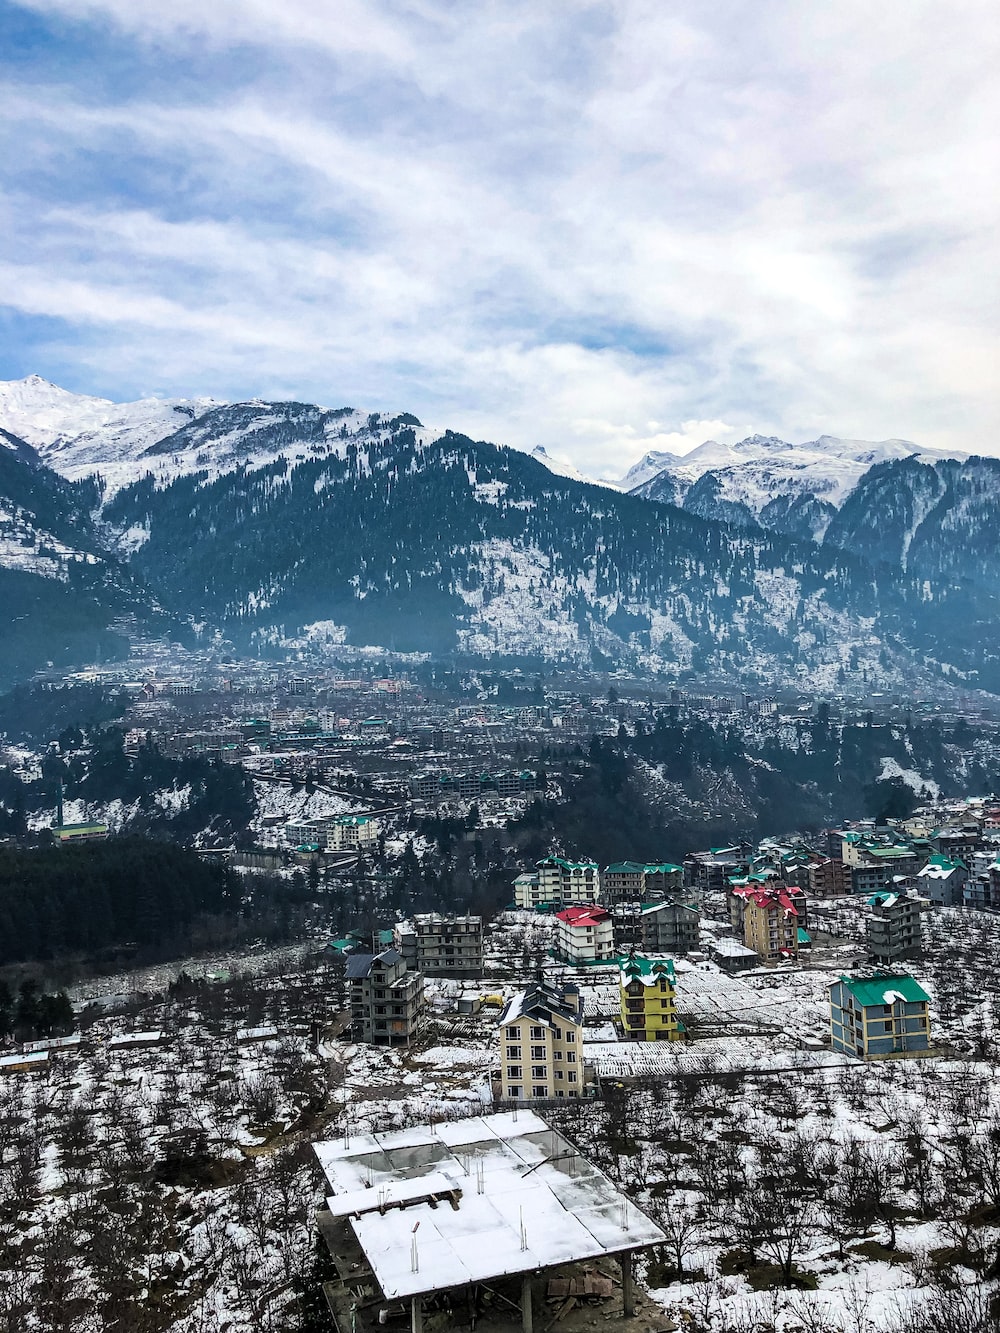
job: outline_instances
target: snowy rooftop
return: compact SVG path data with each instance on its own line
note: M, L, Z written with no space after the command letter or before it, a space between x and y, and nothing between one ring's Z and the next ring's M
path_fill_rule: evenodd
M565 1139L531 1111L522 1110L374 1135L363 1135L316 1144L314 1149L334 1193L327 1203L334 1215L347 1217L386 1298L400 1298L662 1243L665 1234ZM427 1199L448 1194L454 1202Z

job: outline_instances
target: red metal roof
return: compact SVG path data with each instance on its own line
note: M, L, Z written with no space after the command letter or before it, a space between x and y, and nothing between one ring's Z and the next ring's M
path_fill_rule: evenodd
M602 907L591 905L585 906L571 906L555 914L558 919L573 927L585 927L599 924L610 919L610 913Z

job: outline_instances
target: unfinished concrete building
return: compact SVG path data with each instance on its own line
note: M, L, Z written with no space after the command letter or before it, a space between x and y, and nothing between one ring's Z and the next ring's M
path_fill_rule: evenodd
M423 1330L425 1316L439 1328L470 1327L499 1332L518 1328L531 1333L538 1298L555 1284L572 1292L575 1283L602 1282L618 1312L630 1317L635 1311L633 1256L667 1240L663 1231L565 1138L530 1110L496 1114L378 1134L349 1135L313 1146L331 1191L316 1220L333 1259L337 1277L323 1286L327 1302L339 1333L370 1333L405 1319L413 1333ZM620 1268L620 1287L598 1272L596 1262L615 1258Z

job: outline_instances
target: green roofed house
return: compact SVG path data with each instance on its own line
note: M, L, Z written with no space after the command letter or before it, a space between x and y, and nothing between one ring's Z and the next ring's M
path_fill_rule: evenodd
M864 1059L891 1058L926 1052L930 1049L929 996L913 977L877 973L867 978L841 977L830 986L831 1025L831 1042L834 1050Z
M625 861L610 865L602 872L602 884L605 901L612 905L624 902L648 902L665 898L681 890L683 886L683 867L672 863L644 863Z
M107 824L101 823L78 823L76 824L58 824L52 827L50 831L55 844L61 846L84 842L98 841L107 839L109 835L109 828Z

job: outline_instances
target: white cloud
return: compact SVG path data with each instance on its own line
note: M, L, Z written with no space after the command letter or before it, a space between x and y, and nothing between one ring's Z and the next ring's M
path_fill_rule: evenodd
M177 87L100 94L101 81L49 85L8 77L6 251L0 301L28 318L64 321L64 332L38 334L39 371L78 366L77 387L124 397L144 389L234 397L271 393L410 409L432 421L528 448L539 442L590 471L614 476L651 448L684 451L709 436L730 440L753 429L804 440L823 432L866 438L890 437L998 451L996 259L999 14L980 0L953 7L917 0L808 6L786 0L708 5L630 0L572 6L504 0L472 15L442 0L319 6L300 0L135 5L129 0L32 0L24 6L70 29L98 62L106 33L132 46L135 64L178 69ZM210 60L214 82L180 78L198 60Z

